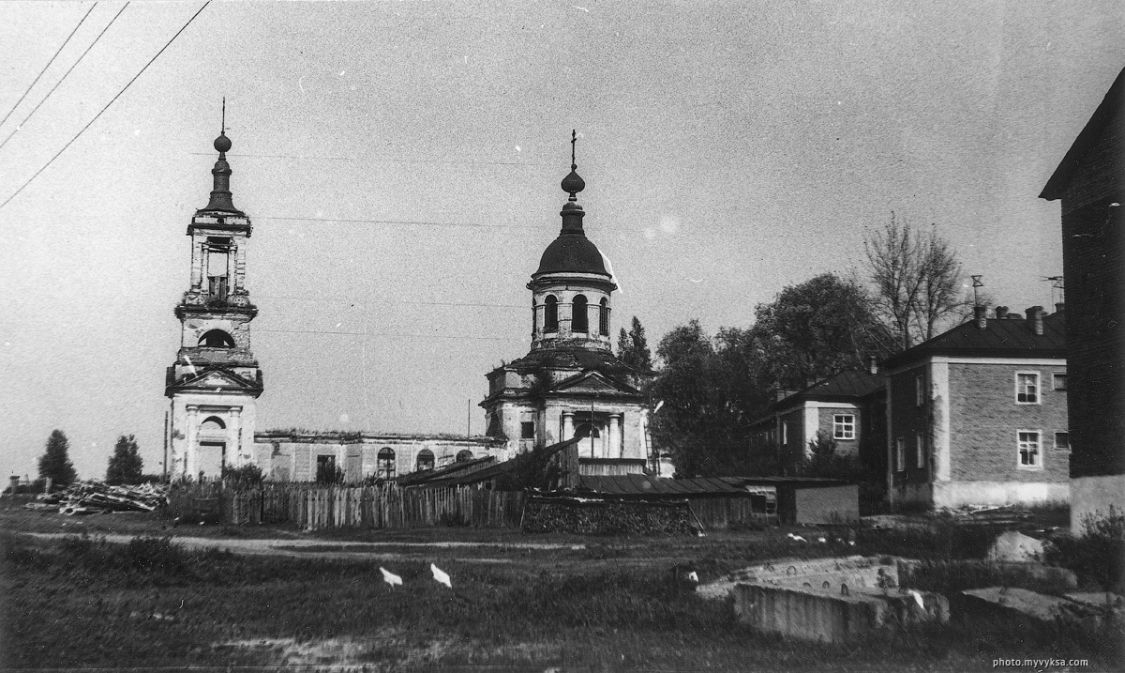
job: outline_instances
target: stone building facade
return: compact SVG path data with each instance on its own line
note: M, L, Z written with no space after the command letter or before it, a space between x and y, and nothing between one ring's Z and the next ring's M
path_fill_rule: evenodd
M583 226L584 210L577 202L577 194L586 187L572 159L571 171L562 182L562 189L570 195L561 212L562 228L557 238L547 247L527 287L532 293L531 311L532 339L530 353L488 373L488 395L480 404L486 412L487 436L502 441L512 452L524 452L581 436L578 451L580 468L584 474L624 474L644 471L650 455L647 427L648 411L640 390L649 374L632 369L613 354L611 342L612 293L618 288L599 249L586 236Z
M996 317L988 317L984 307L977 307L975 319L887 360L887 492L892 505L910 504L936 508L1066 501L1069 496L1068 475L1070 455L1067 410L1067 364L1065 356L1066 335L1064 312L1045 316L1041 307L1030 307L1024 316L1008 315L1006 307L997 307Z
M1071 486L1071 528L1081 534L1087 516L1106 516L1112 508L1125 513L1125 318L1125 238L1122 202L1125 196L1125 69L1116 78L1108 92L1043 189L1040 198L1061 201L1061 223L1067 300L1068 364L1072 378L1069 393L1072 451L1070 466Z
M208 204L194 214L186 231L191 240L190 285L174 311L181 324L181 341L175 363L167 369L165 395L171 399L168 470L172 478L219 477L224 466L238 467L253 461L256 401L263 391L262 372L251 350L250 323L257 313L245 285L247 245L252 231L250 219L233 205L230 189L231 170L225 156L232 144L223 132L213 143L219 155L213 170L213 187Z
M435 469L487 456L504 458L502 443L487 438L445 435L373 433L314 432L289 430L261 432L255 436L254 462L262 467L268 479L276 481L315 481L319 476L339 473L347 483L354 483L370 477L390 479L406 474Z

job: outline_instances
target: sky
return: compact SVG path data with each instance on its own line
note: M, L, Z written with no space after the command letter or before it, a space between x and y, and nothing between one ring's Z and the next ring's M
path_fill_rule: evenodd
M258 427L480 434L487 371L528 352L530 327L528 279L557 230L574 128L587 234L611 261L620 289L614 294L613 331L639 316L654 348L661 335L694 317L708 330L752 325L755 305L822 272L863 275L863 238L895 214L922 228L933 225L955 246L967 274L982 274L988 294L1014 310L1053 302L1048 277L1062 272L1058 203L1037 199L1042 187L1125 63L1125 3L1114 2L597 2L212 2L200 2L0 3L0 183L0 472L34 477L50 431L64 430L80 477L101 478L118 435L135 434L148 472L160 473L165 410L164 371L176 359L180 326L172 311L189 284L189 218L208 201L224 96L234 204L251 216L247 286L260 313L251 325L252 347L264 371L265 391L258 401Z

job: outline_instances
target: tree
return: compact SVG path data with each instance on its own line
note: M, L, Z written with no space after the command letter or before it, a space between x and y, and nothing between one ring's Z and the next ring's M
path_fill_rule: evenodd
M771 304L758 304L755 310L756 321L751 330L764 370L759 383L780 389L799 389L842 370L863 367L868 354L886 352L888 333L874 313L869 295L856 282L842 279L832 273L825 273L797 285L786 287Z
M62 487L68 486L76 480L76 472L68 456L69 442L66 436L62 431L54 429L47 441L45 454L39 458L39 475L43 478L50 478L55 486Z
M906 349L919 342L933 337L949 318L961 318L972 303L960 290L961 268L953 248L932 226L926 235L917 233L905 218L899 218L892 211L890 219L882 230L871 233L864 242L870 277L875 290L875 306L878 313L892 329L899 349Z
M118 439L115 446L113 455L109 458L106 476L106 483L111 485L122 484L133 484L140 483L143 473L143 462L139 454L139 448L133 435L126 436L122 435Z
M750 366L743 356L753 351L740 351L742 332L738 330L722 330L715 340L708 337L696 319L686 325L678 326L662 338L657 350L662 365L650 389L651 398L657 402L658 409L652 416L652 431L657 441L670 448L677 474L681 476L705 476L739 474L748 471L745 427L750 419L747 404L741 396L748 386L745 375Z
M620 329L618 344L618 356L622 361L641 372L648 372L652 370L652 359L651 352L648 346L644 328L638 318L634 315L631 328L627 333L624 327Z

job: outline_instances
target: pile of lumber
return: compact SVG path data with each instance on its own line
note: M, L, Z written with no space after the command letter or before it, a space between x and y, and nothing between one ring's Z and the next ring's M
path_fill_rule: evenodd
M60 514L71 515L113 511L152 511L159 507L167 504L167 488L162 485L151 484L131 485L109 485L99 482L88 481L74 484L61 492L39 495L35 502L27 503L25 508L37 510L57 510Z

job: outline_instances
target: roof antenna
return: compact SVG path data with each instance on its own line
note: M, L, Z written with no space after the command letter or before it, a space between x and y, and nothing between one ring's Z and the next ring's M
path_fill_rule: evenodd
M977 288L983 287L983 282L981 282L982 275L971 275L974 299L974 306L979 306L979 299L978 295Z

